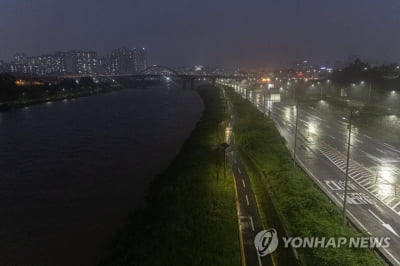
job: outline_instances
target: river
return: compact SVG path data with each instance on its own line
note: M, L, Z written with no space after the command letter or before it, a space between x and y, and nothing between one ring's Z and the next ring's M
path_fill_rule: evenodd
M203 106L200 98L196 92L170 88L154 88L139 90L126 90L88 97L49 103L0 113L0 265L95 265L104 254L105 245L125 223L130 211L143 205L148 186L152 179L169 165L201 116Z

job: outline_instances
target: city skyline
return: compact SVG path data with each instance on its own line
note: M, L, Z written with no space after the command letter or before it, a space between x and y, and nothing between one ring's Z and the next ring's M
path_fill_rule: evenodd
M108 54L104 56L99 56L97 52L92 50L78 51L74 50L64 51L59 51L38 55L28 55L25 53L16 53L11 61L7 62L0 60L0 72L16 73L32 75L47 76L45 75L56 76L69 74L86 75L107 74L105 75L128 74L139 73L147 68L147 48L122 48L114 49Z
M68 50L84 50L93 49L103 54L117 46L136 47L147 47L152 53L151 61L155 64L182 65L193 65L197 64L234 67L239 66L247 67L284 66L304 58L320 63L333 62L355 55L380 62L400 61L398 50L400 43L400 37L394 34L400 24L399 13L400 3L390 0L379 2L368 0L360 4L343 0L325 3L315 0L304 2L293 0L282 2L255 2L249 5L239 1L204 1L190 4L179 0L165 2L155 1L93 1L89 0L61 2L54 3L48 0L42 0L33 2L25 0L18 1L4 0L0 5L0 36L3 41L0 47L0 59L9 61L14 53L23 51L29 54L43 54L47 51Z

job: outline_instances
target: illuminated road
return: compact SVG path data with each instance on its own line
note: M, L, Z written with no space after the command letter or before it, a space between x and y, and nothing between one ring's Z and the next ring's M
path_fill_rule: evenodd
M383 139L372 137L362 129L354 127L351 145L350 182L348 194L348 209L347 216L356 226L374 236L380 237L389 236L391 240L391 247L379 249L393 265L400 265L400 191L398 185L400 181L400 147ZM338 206L342 207L344 192L344 172L346 165L347 119L338 115L331 110L324 112L324 106L313 107L300 105L299 114L297 155L298 163L314 180L321 188ZM293 152L296 112L295 107L280 103L273 103L271 107L272 117L281 135L286 139L288 149ZM256 102L257 96L251 101L261 108ZM328 104L322 101L318 105Z

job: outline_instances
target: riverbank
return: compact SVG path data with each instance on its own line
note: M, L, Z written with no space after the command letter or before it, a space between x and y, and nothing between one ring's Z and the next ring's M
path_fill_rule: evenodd
M227 117L225 102L221 99L220 91L211 86L202 86L198 91L204 103L204 111L201 119L192 133L183 146L180 153L165 172L154 179L148 193L146 207L135 211L130 217L128 223L110 243L108 247L109 252L102 261L100 265L234 265L241 265L241 261L235 197L233 178L229 175L224 180L223 175L223 152L220 145L223 141L224 133L224 128L223 124Z
M46 97L35 98L31 99L22 99L14 101L0 103L0 112L3 112L11 110L45 103L77 98L83 97L87 97L103 93L106 93L123 89L122 87L118 87L111 89L99 89L87 91L82 91L74 93L65 93L65 94Z
M239 148L250 159L245 161L251 177L256 195L259 201L261 215L268 226L273 227L272 219L269 215L268 207L269 203L265 200L265 190L271 192L279 215L283 222L285 228L290 236L311 237L348 237L361 235L352 228L342 225L340 210L334 204L330 202L327 196L315 186L311 179L299 168L294 168L291 156L285 145L285 141L279 134L272 120L268 118L249 102L243 99L231 89L227 89L230 98L234 106L237 122L234 130L236 143ZM382 265L377 257L368 249L333 248L326 249L318 248L312 249L300 248L296 250L303 265Z

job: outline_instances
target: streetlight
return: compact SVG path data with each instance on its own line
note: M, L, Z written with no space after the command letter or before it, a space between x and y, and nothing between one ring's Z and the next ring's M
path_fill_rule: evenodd
M345 179L345 188L343 206L343 224L345 224L346 220L346 214L347 200L348 180L349 166L350 154L351 140L352 126L352 122L354 118L354 113L358 114L360 112L354 110L352 107L350 110L349 122L348 127L348 133L347 152L346 164Z
M266 109L266 103L268 103L268 116L271 117L271 103L272 101L270 97L271 97L270 95L269 99L263 95L263 109L265 114L267 110Z
M348 129L348 141L347 146L348 144L347 151L346 165L345 178L345 188L343 206L343 225L345 225L346 221L346 209L347 199L348 181L349 163L350 152L351 140L351 131L353 114L353 110L351 110L350 113Z
M368 100L368 106L370 106L371 97L372 87L372 83L369 83L369 87Z
M297 101L296 104L294 106L296 109L296 116L295 131L294 140L293 157L293 165L295 168L296 162L296 158L297 144L298 126L299 116L298 114L299 104ZM308 102L316 102L314 101L304 101L300 103L302 103L304 104Z

